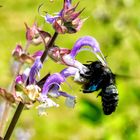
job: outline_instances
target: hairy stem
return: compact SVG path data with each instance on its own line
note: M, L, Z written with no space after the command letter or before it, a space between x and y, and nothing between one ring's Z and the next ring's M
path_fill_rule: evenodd
M4 138L3 140L9 140L11 136L17 122L21 114L24 107L24 104L21 102L20 102L13 117L11 122L8 128ZM42 63L43 63L47 56L48 49L52 47L54 43L54 42L56 39L58 35L59 34L55 32L48 45L49 46L46 46L44 51L40 59ZM25 84L28 85L28 82Z

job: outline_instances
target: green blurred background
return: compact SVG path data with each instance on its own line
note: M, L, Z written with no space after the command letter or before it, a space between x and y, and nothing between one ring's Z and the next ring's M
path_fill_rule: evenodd
M68 34L64 35L60 35L56 41L56 44L62 47L71 48L76 40L80 37L86 35L90 35L96 38L99 42L104 55L107 56L107 62L114 73L125 75L129 75L135 78L125 79L117 79L117 85L119 92L119 104L116 111L112 115L108 116L103 115L100 98L96 98L98 93L87 94L85 95L80 91L81 87L73 82L70 77L68 80L72 87L71 91L66 83L62 87L64 91L77 96L77 103L74 109L67 108L64 104L64 99L60 98L55 101L60 104L60 108L54 108L48 109L48 116L39 117L35 108L35 107L30 110L24 110L17 125L17 128L21 128L25 131L28 131L31 135L31 140L109 140L140 140L140 70L140 15L140 4L139 0L81 0L78 9L86 8L82 14L82 18L88 17L81 30L77 33L72 35ZM0 64L0 87L4 87L7 88L12 78L11 70L10 70L12 61L11 58L11 53L17 43L21 43L24 47L25 43L25 29L24 22L30 25L35 21L47 31L53 34L53 30L49 24L45 23L43 18L40 17L37 11L39 5L44 2L43 9L50 13L56 12L61 9L63 0L54 0L54 2L38 0L18 0L14 1L10 0L1 0L0 3L1 7L0 8L0 58L1 56ZM58 72L66 66L55 64L50 58L45 64L41 72L42 76L48 72L55 73L53 72ZM88 60L95 60L95 57L89 52L81 52L77 57L78 61L85 62ZM42 44L38 48L35 46L30 47L31 52L39 48L43 49ZM15 130L11 140L17 140L16 135L17 130ZM8 117L11 118L15 110L14 108ZM73 0L74 4L80 0Z

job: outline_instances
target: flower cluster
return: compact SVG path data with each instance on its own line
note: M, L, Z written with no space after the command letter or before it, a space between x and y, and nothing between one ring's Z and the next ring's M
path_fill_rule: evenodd
M82 12L84 9L80 10L82 11L76 12L76 8L78 7L79 3L78 3L74 6L72 6L71 1L72 0L64 0L64 4L62 10L59 12L54 16L48 14L45 16L44 17L47 22L51 24L52 24L52 25L56 32L63 34L66 33L75 33L80 30L80 27L81 29L83 23L85 20L86 19L81 20L79 17L79 16Z
M103 65L107 65L105 59L100 49L99 44L96 39L90 36L84 36L78 39L75 43L71 49L61 48L54 43L56 38L59 33L63 34L66 33L74 33L78 31L81 27L84 20L80 20L79 16L83 10L76 12L76 9L79 3L72 7L71 0L64 0L64 4L62 10L54 16L46 15L45 20L52 25L55 30L55 37L50 35L51 34L43 30L34 23L32 27L28 27L25 23L26 29L26 35L27 45L25 49L20 45L18 44L12 53L15 61L17 61L24 66L18 73L16 76L14 89L11 94L6 90L0 87L0 95L4 98L8 100L11 104L16 103L22 102L24 104L29 108L37 102L40 104L37 106L38 112L39 110L39 115L46 115L46 109L53 106L57 107L60 105L53 101L53 98L57 98L61 96L66 98L65 102L67 106L73 108L76 102L76 96L72 96L61 89L61 84L65 82L67 77L72 76L74 77L74 82L79 82L82 84L86 83L83 75L89 76L85 75L90 71L89 67L88 67L77 60L76 59L77 54L81 52L79 51L86 50L91 51ZM41 79L39 75L40 71L43 67L43 63L47 56L56 62L62 64L66 66L66 68L59 72L52 74L48 74ZM45 50L43 51L38 50L32 54L27 52L28 46L31 44L37 45L41 44L45 44ZM91 49L84 49L85 46L89 46Z

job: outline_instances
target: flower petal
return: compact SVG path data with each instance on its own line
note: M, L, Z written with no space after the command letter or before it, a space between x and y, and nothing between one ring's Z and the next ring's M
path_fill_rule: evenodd
M61 74L57 73L56 73L48 77L44 85L42 91L43 96L44 95L48 94L48 93L50 89L53 84L59 85L66 80L65 79Z
M67 107L74 108L76 103L76 99L75 98L67 97L65 103Z
M85 36L77 40L74 46L71 51L70 56L73 58L75 58L79 51L83 46L90 46L96 54L96 52L100 52L100 48L99 44L96 39L90 36Z
M30 68L26 68L23 73L23 74L17 76L15 80L15 81L17 84L21 84L26 83L28 77L30 72Z
M75 75L77 71L80 71L76 68L72 67L69 67L65 69L60 72L60 74L64 76L66 78L70 76L71 76Z
M36 77L39 73L39 71L42 67L42 63L40 59L41 58L37 58L34 63L32 67L31 68L29 76L29 84L34 84L36 80Z
M81 21L78 17L79 17L79 16L82 12L85 9L80 10L82 11L76 12L75 11L76 9L79 4L78 2L75 6L72 6L71 3L73 1L69 0L64 0L64 4L62 10L59 12L55 14L57 15L53 16L52 16L48 14L46 16L42 16L45 18L46 22L47 22L53 25L53 29L54 28L56 32L63 34L68 33L75 33L79 30L82 25L82 22L78 22L77 18ZM77 20L74 23L73 20Z
M100 49L99 43L98 43L96 39L90 36L85 36L77 40L69 55L70 56L65 56L65 59L73 60L74 60L74 59L79 52L82 47L87 46L91 47L93 51L93 52L96 56L102 63L104 65L106 65L106 61L104 56ZM100 55L98 54L96 53L100 53ZM67 61L69 60L65 60Z
M38 58L39 57L40 59L41 55L42 57L43 51L39 51L35 52L32 56L34 58Z
M52 16L48 14L45 16L46 23L47 22L51 24L60 16L55 15L57 16Z
M35 101L40 95L41 89L36 85L28 85L26 88L28 93L27 97L28 96L30 100Z
M13 50L12 55L16 58L17 58L23 53L23 49L21 45L17 44L16 48Z
M78 61L74 59L76 58L70 56L72 55L68 54L68 55L64 55L63 58L64 63L69 66L74 67L80 70L80 74L81 72L82 74L86 72L87 70L88 72L88 68Z
M44 102L41 104L37 106L39 116L40 115L47 115L46 110L47 108L54 107L59 107L59 105L55 103L55 102L48 98L46 98L45 102Z
M17 84L21 84L25 82L24 81L22 77L22 75L18 75L15 80L15 81Z

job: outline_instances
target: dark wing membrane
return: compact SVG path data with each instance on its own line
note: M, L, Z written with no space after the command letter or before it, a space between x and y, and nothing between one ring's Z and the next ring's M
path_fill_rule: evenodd
M140 77L138 76L125 75L121 74L114 74L115 77L123 80L140 80Z

